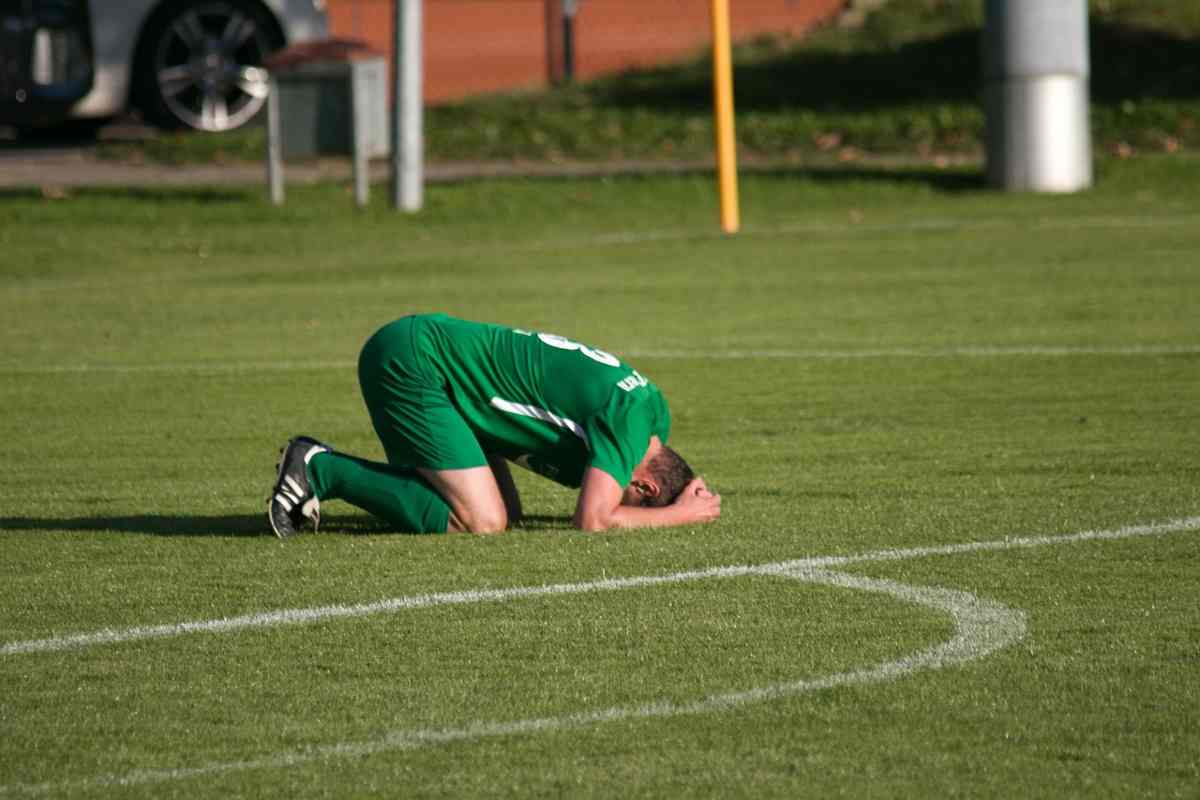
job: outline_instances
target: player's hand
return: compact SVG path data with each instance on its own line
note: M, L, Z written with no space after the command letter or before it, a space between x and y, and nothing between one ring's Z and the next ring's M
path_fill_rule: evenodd
M720 515L721 496L713 493L708 488L702 478L696 478L685 487L676 500L674 504L684 511L688 521L699 522L710 522L716 520Z

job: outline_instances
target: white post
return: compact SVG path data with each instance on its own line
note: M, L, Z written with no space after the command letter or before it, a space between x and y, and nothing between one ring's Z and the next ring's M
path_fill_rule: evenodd
M423 206L423 99L422 0L393 0L395 25L393 72L393 120L391 135L392 204L394 208L409 212L419 211Z
M984 89L987 124L988 182L1002 189L1047 192L1072 192L1091 187L1093 179L1089 105L1089 81L1090 67L1086 0L987 0L984 40Z
M369 127L370 113L367 107L368 94L365 62L350 62L350 74L352 135L351 140L355 204L360 208L365 208L369 203L370 168L369 159Z
M266 167L271 203L278 206L284 203L284 185L282 151L282 134L279 105L279 83L272 75L269 80L269 91L267 101L267 126L268 130Z

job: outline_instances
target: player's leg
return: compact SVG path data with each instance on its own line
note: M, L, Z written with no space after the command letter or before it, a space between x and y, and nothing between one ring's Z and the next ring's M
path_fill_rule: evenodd
M421 468L419 472L433 486L449 505L453 519L463 530L481 534L499 533L504 531L508 524L508 513L500 490L490 466L441 470Z
M273 531L282 538L295 534L308 519L315 525L319 519L320 500L343 499L383 519L404 532L443 532L461 527L451 516L449 504L414 469L393 463L385 464L374 463L341 453L308 437L296 437L286 445L279 469L279 475L269 501L269 518ZM368 341L360 357L360 377L368 407L376 424L389 424L378 416L392 398L405 396L406 383L414 383L419 391L425 389L422 375L406 368L404 363L393 364L397 354L411 354L413 321L409 319L387 325Z
M459 529L450 518L450 508L440 494L417 471L366 460L331 450L315 455L309 462L307 471L314 494L322 501L336 499L345 501L389 523L395 530L416 533L438 533Z
M386 453L390 466L416 469L441 496L449 509L449 527L479 533L495 533L506 529L508 519L500 489L477 439L450 399L443 380L420 354L422 319L406 318L384 327L369 339L358 359L360 387L374 427Z
M290 440L282 453L278 479L269 500L269 518L272 529L281 538L287 538L300 530L307 520L316 527L319 522L321 501L342 499L386 521L399 531L417 533L436 533L464 529L451 516L450 508L440 494L416 471L368 461L336 451L329 446L303 435Z

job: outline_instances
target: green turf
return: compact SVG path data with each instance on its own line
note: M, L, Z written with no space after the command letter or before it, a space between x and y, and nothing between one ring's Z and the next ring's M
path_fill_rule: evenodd
M383 199L357 213L344 186L297 187L279 210L258 189L79 192L58 201L28 191L0 194L0 442L0 643L428 594L574 583L803 558L1121 528L1200 515L1200 162L1181 157L1100 163L1096 190L1068 197L993 194L970 172L782 171L743 177L744 233L718 235L711 176L474 182L430 187L427 213L397 217ZM45 796L943 796L1191 796L1200 781L1200 612L1200 524L1163 536L861 563L844 571L907 585L961 590L1023 613L1028 632L1018 643L967 664L715 709L688 707L707 698L867 669L936 646L954 632L946 613L877 594L760 575L446 606L303 624L130 641L57 651L0 654L0 797ZM281 544L266 533L264 506L277 446L302 431L371 457L379 452L356 390L353 365L359 343L382 322L416 310L436 310L552 331L625 355L671 398L675 443L724 497L724 517L712 526L590 535L568 529L573 493L519 473L530 520L502 537L396 535L343 504L327 504L323 532Z

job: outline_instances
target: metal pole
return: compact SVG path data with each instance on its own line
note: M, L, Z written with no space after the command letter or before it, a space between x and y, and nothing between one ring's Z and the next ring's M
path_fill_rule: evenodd
M1050 192L1072 192L1090 187L1093 183L1091 137L1088 117L1090 64L1088 43L1087 0L987 0L984 39L984 89L987 124L989 183L1002 189Z
M575 74L575 59L574 22L577 11L577 0L562 0L562 33L563 55L563 77L566 82L571 82Z
M393 115L391 130L391 160L392 204L394 208L409 212L419 211L423 206L423 149L422 0L393 0L394 4Z

